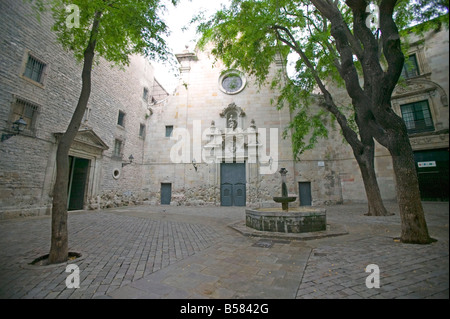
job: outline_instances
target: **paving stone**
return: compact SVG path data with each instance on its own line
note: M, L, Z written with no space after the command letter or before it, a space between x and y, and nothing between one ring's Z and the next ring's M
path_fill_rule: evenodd
M384 223L387 228L400 229L399 216L371 219L358 212L365 211L365 205L343 205L327 207L327 220L344 224L349 231L348 235L304 241L270 239L272 247L253 247L261 238L246 237L227 226L243 218L243 211L239 208L205 207L169 207L163 217L157 207L138 207L69 214L70 233L70 249L83 252L86 257L78 262L80 273L80 289L67 289L65 283L67 276L64 265L39 269L26 267L26 261L49 252L49 235L41 236L49 231L49 218L45 217L0 221L0 298L70 299L113 298L274 298L322 299L329 298L350 299L367 298L380 299L411 298L448 299L449 282L448 259L448 203L424 205L431 221L429 225L430 233L441 240L430 245L408 245L394 242L380 226ZM365 268L370 262L380 266L380 288L367 289Z

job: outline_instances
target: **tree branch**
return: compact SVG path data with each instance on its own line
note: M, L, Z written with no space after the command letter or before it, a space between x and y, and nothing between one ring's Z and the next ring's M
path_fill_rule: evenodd
M382 34L382 39L383 51L388 64L388 68L384 75L383 80L385 81L386 85L385 89L390 93L389 96L390 97L396 85L401 74L404 62L404 56L401 49L401 45L399 33L396 25L393 19L393 12L396 1L394 0L383 0L380 5L380 27Z
M272 27L276 33L278 39L290 47L299 54L301 58L307 67L312 73L314 78L322 93L324 99L321 105L323 107L335 116L343 131L344 136L349 143L356 149L360 149L364 147L358 138L357 134L352 130L348 124L348 121L344 114L342 114L334 102L332 96L323 83L309 59L300 47L292 34L286 27L274 25ZM285 39L280 35L279 30L283 30L289 38L289 40Z
M323 83L309 59L300 47L292 34L286 27L282 26L274 25L272 28L274 29L280 41L281 41L290 47L296 52L298 53L305 64L311 71L313 75L316 82L323 93L328 92L325 87ZM279 30L281 30L289 37L288 41L279 34Z
M336 49L332 47L332 45L327 41L329 40L325 40L323 41L319 41L319 44L323 49L326 55L326 49L328 49L329 53L333 55L334 57L333 62L338 71L340 70L340 63L336 56ZM301 16L310 22L313 25L314 29L320 33L326 33L328 32L327 28L327 19L322 16L323 20L323 25L322 29L319 28L314 21L314 20L307 15L308 16ZM308 28L311 36L313 34L308 23Z
M361 100L365 98L364 93L359 83L359 77L353 61L353 54L352 47L347 36L348 32L345 30L349 28L344 21L341 13L335 4L331 4L325 0L313 0L311 1L322 14L326 18L331 22L331 34L336 42L336 48L340 54L341 60L339 72L346 84L346 88L349 95L352 99Z

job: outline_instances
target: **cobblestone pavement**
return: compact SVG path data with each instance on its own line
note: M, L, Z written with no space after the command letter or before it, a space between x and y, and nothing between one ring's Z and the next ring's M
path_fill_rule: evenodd
M322 298L342 299L381 298L385 299L398 298L448 298L449 279L448 274L448 252L430 246L416 247L410 245L392 244L392 239L372 237L360 240L356 243L349 242L345 244L327 245L313 250L296 297L301 299ZM372 264L378 265L380 276L380 289L368 289L366 285L366 279L372 271L365 272L366 267Z
M244 208L208 207L138 206L98 211L74 212L69 213L69 251L82 252L82 257L71 261L79 267L80 288L66 288L66 279L69 275L64 264L49 266L32 266L28 264L34 259L48 253L50 241L50 218L46 216L0 221L0 298L78 299L105 298L210 298L214 299L251 298L257 299L364 298L449 298L448 203L424 203L430 235L438 241L429 245L402 244L393 240L400 234L400 218L395 204L386 204L395 215L384 217L364 217L366 206L362 204L327 206L327 223L343 225L348 231L347 235L302 241L244 236L228 226L244 219ZM364 270L370 263L379 266L380 288L367 289L366 280L372 274Z
M15 220L0 223L1 238L0 243L1 254L0 261L0 298L90 298L106 294L133 281L192 255L214 243L219 235L211 226L130 216L125 215L120 215L108 212L73 213L69 219L69 251L81 252L85 257L75 263L80 268L80 289L66 289L66 264L54 267L43 267L26 265L37 257L48 254L50 242L50 218L30 218L26 220Z
M448 227L449 223L448 208L448 203L437 203L423 202L430 236L438 241L428 245L416 245L399 243L396 239L400 234L400 219L396 205L387 205L395 215L384 217L368 217L359 213L363 209L360 205L336 206L335 214L331 213L329 219L339 223L343 223L349 228L349 235L336 238L328 238L321 240L313 241L309 243L313 249L301 282L296 298L305 299L318 298L359 299L363 298L384 299L400 298L405 299L420 298L449 299L449 264ZM378 265L380 280L380 288L367 289L366 278L373 272L365 268L372 264Z

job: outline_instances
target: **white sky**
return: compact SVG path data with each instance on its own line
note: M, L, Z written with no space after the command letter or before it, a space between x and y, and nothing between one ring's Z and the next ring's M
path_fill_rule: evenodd
M163 17L171 32L170 36L167 40L173 54L181 53L185 50L185 46L188 45L191 51L195 46L196 40L195 26L192 26L186 31L181 30L188 25L193 16L206 9L206 17L208 17L220 9L222 3L228 6L229 0L180 0L177 6L175 7L168 1L167 5L168 13ZM155 74L156 78L164 87L167 91L171 94L175 88L178 81L168 67L158 63L151 62L155 69Z

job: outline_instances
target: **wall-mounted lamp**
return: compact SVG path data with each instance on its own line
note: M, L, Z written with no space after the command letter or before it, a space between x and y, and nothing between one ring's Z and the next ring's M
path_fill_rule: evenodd
M24 130L27 125L26 121L21 117L13 123L12 128L12 130L16 133L2 134L1 138L1 142L8 139L13 136L20 134Z
M192 164L195 170L196 172L198 168L197 165L195 158L192 160Z
M129 162L122 163L122 167L123 167L132 163L134 159L133 155L130 155L128 159L129 159Z

